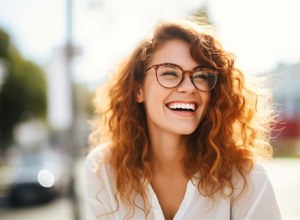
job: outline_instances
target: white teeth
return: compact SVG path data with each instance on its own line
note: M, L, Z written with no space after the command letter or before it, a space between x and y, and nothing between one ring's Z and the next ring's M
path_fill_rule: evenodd
M193 112L196 108L195 104L189 103L172 103L167 106L171 109L182 109L193 110Z

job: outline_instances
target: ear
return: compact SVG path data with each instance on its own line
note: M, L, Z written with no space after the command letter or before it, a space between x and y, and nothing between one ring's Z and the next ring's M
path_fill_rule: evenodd
M143 91L141 86L139 85L137 89L136 98L136 100L139 104L140 103L144 102L144 96Z

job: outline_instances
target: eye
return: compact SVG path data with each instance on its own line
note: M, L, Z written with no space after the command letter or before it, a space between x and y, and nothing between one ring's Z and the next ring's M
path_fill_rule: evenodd
M160 66L157 71L159 77L168 78L181 78L182 72L181 74L181 70L177 68L172 66L167 65L165 66Z
M161 76L171 76L178 77L178 73L174 71L168 70L169 71L165 71L161 73Z
M201 70L197 71L193 74L193 80L200 81L207 81L208 79L208 77L209 73L205 71Z

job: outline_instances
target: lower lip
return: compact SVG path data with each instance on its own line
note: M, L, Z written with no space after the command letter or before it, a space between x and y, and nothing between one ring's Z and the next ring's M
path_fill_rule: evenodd
M170 111L179 116L187 117L191 117L194 116L196 111L191 112L193 111L179 111L173 110L168 108Z

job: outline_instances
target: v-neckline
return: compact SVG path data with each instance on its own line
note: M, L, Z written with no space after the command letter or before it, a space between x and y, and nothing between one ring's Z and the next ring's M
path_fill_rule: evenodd
M192 195L194 194L194 190L196 190L196 188L193 184L191 178L187 183L185 193L183 198L180 204L178 209L175 214L173 220L177 220L182 219L183 216L186 212L190 204L192 199ZM150 201L152 205L155 218L156 219L165 219L164 216L161 205L160 204L157 196L150 183L149 182L148 188L150 195Z

